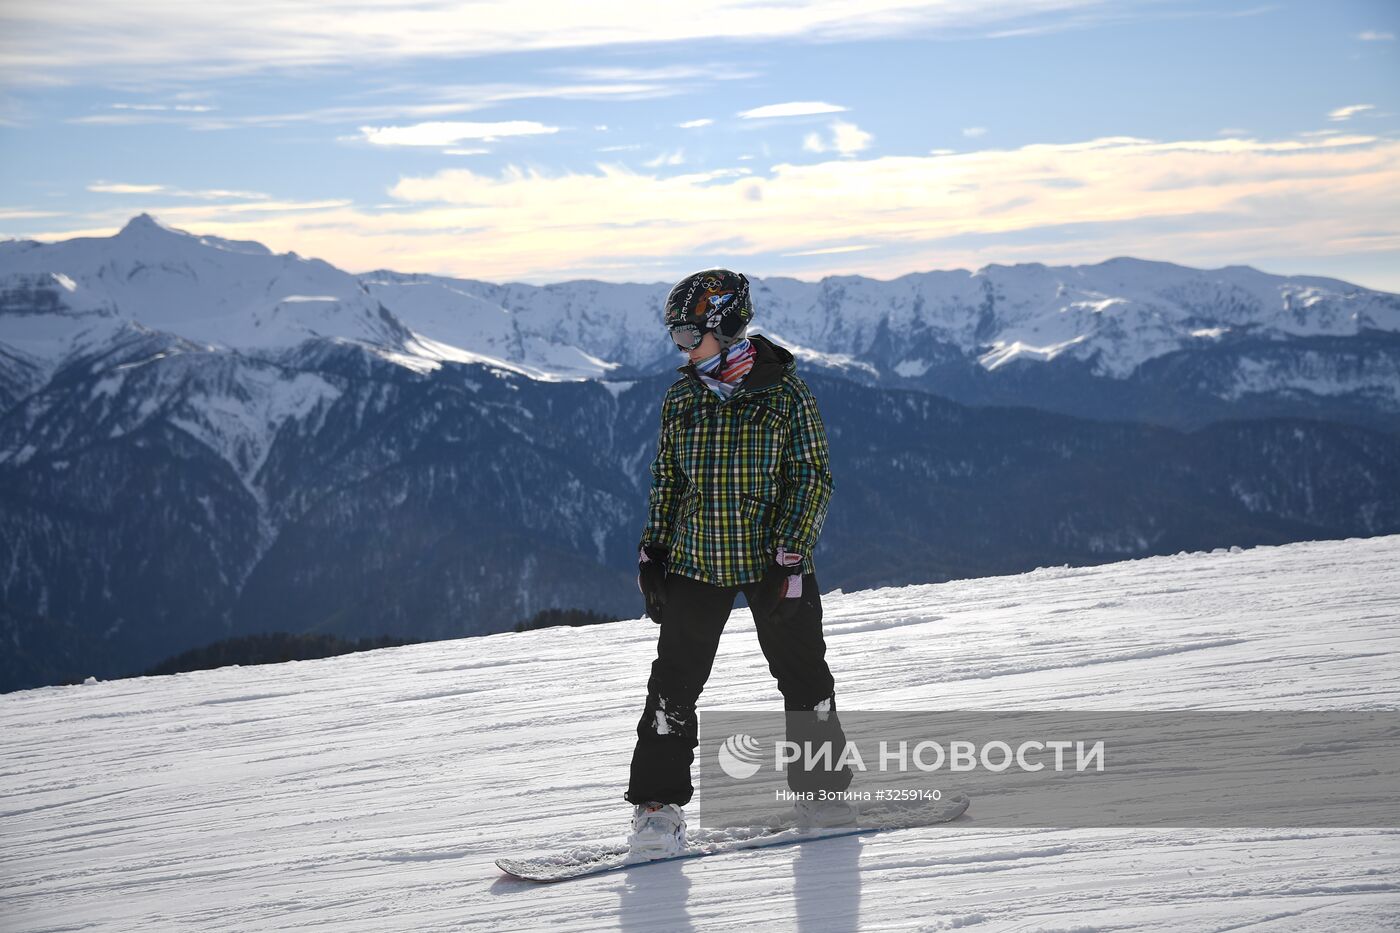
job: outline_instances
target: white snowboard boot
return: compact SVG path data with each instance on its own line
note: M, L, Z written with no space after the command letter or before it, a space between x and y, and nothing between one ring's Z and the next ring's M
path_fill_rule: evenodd
M686 827L682 808L674 804L650 803L634 806L633 830L628 840L631 855L647 859L664 858L680 854L685 849Z
M799 828L855 827L857 819L857 809L853 804L843 799L809 800L801 799L794 803L795 822Z

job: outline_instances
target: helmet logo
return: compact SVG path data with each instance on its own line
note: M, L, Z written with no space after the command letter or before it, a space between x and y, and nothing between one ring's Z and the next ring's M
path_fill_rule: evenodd
M674 329L685 324L697 325L702 332L719 331L722 346L741 332L752 316L748 293L748 281L744 276L725 270L707 270L688 277L676 285L667 297L664 316L668 327Z
M716 329L723 318L728 304L735 297L731 292L717 295L708 295L709 310L706 315L706 329Z

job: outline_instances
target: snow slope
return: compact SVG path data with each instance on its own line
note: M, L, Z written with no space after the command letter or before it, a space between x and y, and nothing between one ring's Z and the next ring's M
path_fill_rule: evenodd
M499 854L617 835L628 814L620 796L656 629L640 620L590 628L545 630L414 646L318 661L29 691L0 697L0 926L9 931L324 928L340 930L578 929L655 931L732 929L869 930L1382 930L1400 925L1400 832L1375 830L987 830L970 818L958 824L679 863L541 889L500 878L491 860ZM1085 569L1051 568L1017 576L825 596L830 657L846 709L1396 709L1400 691L1400 536L1149 559ZM778 701L745 610L736 610L703 702L713 708L773 707Z

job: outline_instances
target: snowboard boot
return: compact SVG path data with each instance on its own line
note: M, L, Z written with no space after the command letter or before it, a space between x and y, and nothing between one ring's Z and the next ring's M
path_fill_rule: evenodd
M674 804L664 804L653 801L634 807L633 830L628 842L631 855L646 859L665 858L680 854L685 849L686 827L682 808Z
M796 825L801 828L855 827L857 818L857 809L853 804L843 799L813 800L801 799L794 803L794 814Z

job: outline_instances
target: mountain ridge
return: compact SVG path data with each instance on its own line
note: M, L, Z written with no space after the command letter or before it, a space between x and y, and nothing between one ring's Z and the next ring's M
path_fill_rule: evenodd
M43 344L12 320L27 300L33 317L44 306L52 315L101 307L153 328L233 349L285 348L308 336L341 336L404 355L403 365L429 365L443 358L475 358L515 366L535 378L588 378L653 371L675 354L656 318L667 283L613 283L584 279L539 286L383 270L354 274L294 253L274 254L261 244L208 237L169 228L143 213L114 236L0 248L0 314L11 314L6 343ZM1275 276L1240 264L1205 270L1155 260L1115 257L1093 265L1059 266L1031 263L909 273L891 280L835 275L811 282L786 277L754 278L755 327L818 363L859 362L877 379L913 385L946 357L993 372L1014 363L1072 360L1095 376L1125 380L1146 362L1174 352L1259 335L1282 340L1323 336L1359 337L1368 331L1400 332L1400 297L1324 276ZM36 357L63 355L61 342ZM219 276L214 258L230 268Z

